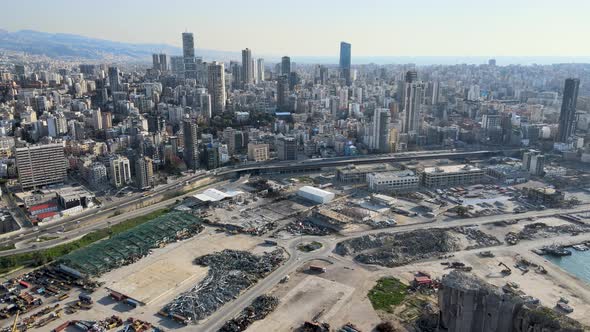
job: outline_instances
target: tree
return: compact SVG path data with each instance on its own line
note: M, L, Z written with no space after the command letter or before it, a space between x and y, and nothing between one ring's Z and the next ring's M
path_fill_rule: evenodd
M381 322L375 328L377 332L395 332L396 330L392 323L390 322Z
M469 210L468 208L462 205L460 205L455 208L455 212L456 212L458 216L463 217L465 217L467 214Z

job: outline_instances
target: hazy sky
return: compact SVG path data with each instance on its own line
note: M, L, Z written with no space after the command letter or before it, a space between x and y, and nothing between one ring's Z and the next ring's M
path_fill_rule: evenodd
M343 40L351 42L353 56L428 56L451 55L474 56L590 56L590 0L317 0L97 0L5 0L0 7L0 28L10 30L31 29L50 32L65 32L112 40L129 42L181 44L180 33L186 30L195 34L197 48L238 51L249 46L255 54L332 55L338 54L339 42Z

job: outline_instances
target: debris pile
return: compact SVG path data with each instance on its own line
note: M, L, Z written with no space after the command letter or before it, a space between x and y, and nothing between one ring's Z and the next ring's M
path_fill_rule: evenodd
M428 229L397 233L383 233L367 235L343 241L337 244L336 248L336 252L341 255L357 255L353 258L359 262L367 264L375 264L388 267L394 267L408 264L415 261L434 257L461 249L459 243L449 230L435 228L433 229Z
M239 332L244 331L255 321L263 319L274 310L278 306L279 302L278 298L266 295L263 295L258 297L247 307L241 312L239 316L228 321L224 325L219 331L222 332Z
M190 290L178 296L170 303L162 310L170 316L183 317L191 323L206 318L224 304L237 297L241 291L249 287L278 267L284 260L283 249L278 249L271 252L258 256L245 251L227 250L195 258L195 264L208 267L209 269L207 277Z
M522 231L517 234L519 239L524 240L532 240L538 238L546 238L555 236L560 235L568 234L575 235L586 232L590 231L590 227L586 226L569 224L565 224L554 226L550 226L546 224L541 222L525 225Z
M340 332L361 332L361 330L353 324L352 323L348 323L343 326L343 327L338 330Z
M462 226L452 228L452 230L458 233L465 235L466 238L476 243L465 248L466 250L482 248L501 245L501 242L497 238L482 231L474 227Z
M330 332L330 325L327 323L323 323L306 321L303 325L295 330L297 332Z
M303 234L308 235L322 236L329 235L335 233L335 231L329 228L318 225L308 220L299 220L288 224L286 227L286 230L291 233L297 235Z

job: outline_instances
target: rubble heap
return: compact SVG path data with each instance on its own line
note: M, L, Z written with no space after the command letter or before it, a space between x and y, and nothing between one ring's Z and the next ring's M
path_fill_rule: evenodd
M586 232L590 231L590 227L586 226L569 224L565 224L556 226L550 226L546 224L541 222L525 225L522 231L517 234L518 238L522 240L532 240L536 238L556 236L566 234L577 234Z
M239 316L228 321L223 325L219 332L239 332L244 331L255 321L263 319L274 310L278 306L279 302L278 298L266 295L263 295L258 297L247 307L241 312Z
M363 236L343 241L337 244L336 248L336 252L341 255L352 255L356 254L355 259L356 261L367 264L375 264L388 267L392 267L405 265L418 260L432 258L447 253L459 250L460 248L459 244L450 231L444 229L435 228L397 233L382 233Z
M258 256L245 251L227 250L199 257L194 262L199 265L209 267L208 274L204 280L188 291L181 294L164 307L164 311L171 315L179 315L193 322L204 319L224 304L237 297L241 291L249 287L278 267L284 260L284 253L282 249L278 249L271 252Z
M552 332L583 332L581 324L548 308L531 304L526 304L522 297L512 294L505 293L481 279L463 272L453 271L442 278L442 286L438 293L440 310L439 331L446 331L467 332L471 331L514 332L539 331Z
M297 235L305 234L306 235L324 236L329 235L335 233L335 231L327 227L321 226L314 223L308 220L298 220L288 224L285 229L292 234Z
M467 247L466 250L496 246L497 246L503 243L495 237L484 232L474 227L462 226L458 227L455 227L451 229L458 233L465 235L467 239L475 242L475 244Z

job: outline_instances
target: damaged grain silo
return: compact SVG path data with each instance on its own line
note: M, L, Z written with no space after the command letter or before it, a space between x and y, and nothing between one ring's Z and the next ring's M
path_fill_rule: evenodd
M443 277L441 289L438 294L440 311L439 318L439 331L460 332L469 332L473 331L484 332L569 332L584 332L582 325L576 321L558 313L548 308L537 305L526 304L522 298L516 295L506 294L500 289L473 275L458 271L454 271Z

